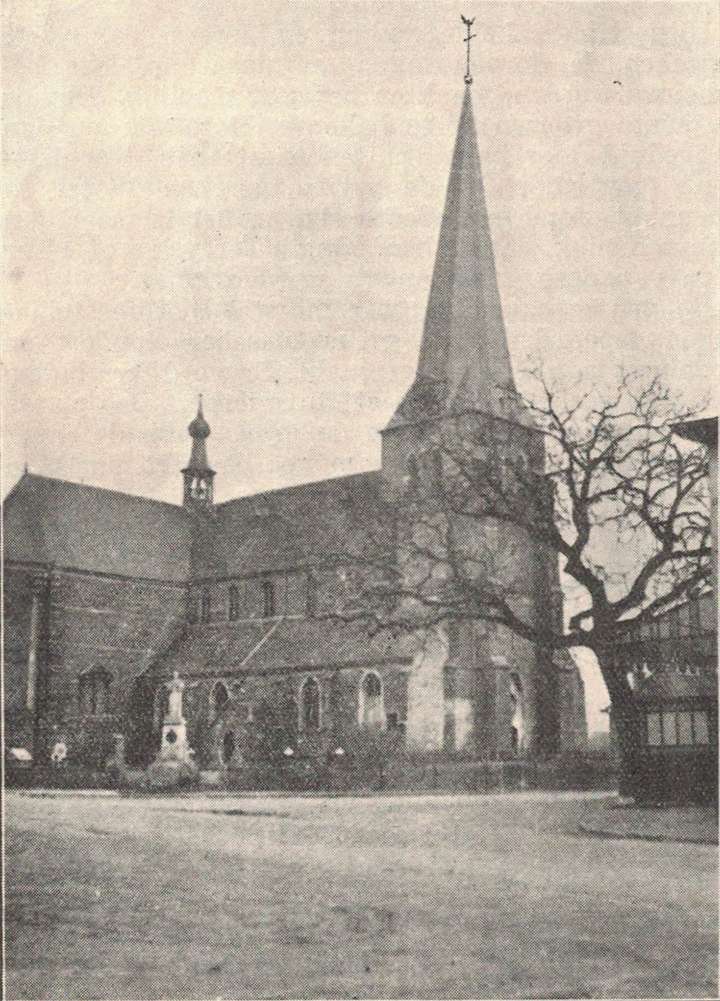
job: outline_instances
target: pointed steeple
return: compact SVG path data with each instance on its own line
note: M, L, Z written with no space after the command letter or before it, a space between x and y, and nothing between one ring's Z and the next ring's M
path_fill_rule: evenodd
M197 414L188 427L188 432L192 440L191 452L188 464L182 471L184 487L183 502L185 506L197 507L211 509L213 502L213 480L216 472L210 467L207 455L206 441L211 432L208 424L203 415L202 398L200 394Z
M389 427L463 410L476 410L498 416L510 416L515 389L500 300L471 99L471 78L467 75L424 327L416 378L390 423Z

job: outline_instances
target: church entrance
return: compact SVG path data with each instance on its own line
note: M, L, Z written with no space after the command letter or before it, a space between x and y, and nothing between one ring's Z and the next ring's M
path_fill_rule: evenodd
M157 751L157 736L154 725L154 710L155 690L151 681L145 675L135 679L129 698L126 729L126 755L129 766L146 767L153 759Z

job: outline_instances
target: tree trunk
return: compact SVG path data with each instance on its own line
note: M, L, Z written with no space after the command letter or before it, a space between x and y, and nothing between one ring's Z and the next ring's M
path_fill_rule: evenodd
M619 767L618 782L620 795L624 797L636 797L638 792L638 782L640 771L640 755L642 751L642 737L641 718L635 702L634 694L625 676L623 669L607 658L597 655L600 668L610 696L610 724L615 734Z
M620 796L637 798L638 793L639 765L639 756L641 751L640 730L637 711L633 708L626 706L617 709L611 707L612 719L616 736L619 761L618 783Z

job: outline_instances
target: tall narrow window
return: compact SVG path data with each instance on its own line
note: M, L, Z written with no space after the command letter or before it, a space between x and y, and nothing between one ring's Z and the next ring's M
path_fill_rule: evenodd
M228 617L230 621L236 621L239 617L239 593L236 585L230 585L228 592Z
M652 746L657 746L662 744L662 726L660 713L647 713L647 743Z
M110 711L111 676L103 668L96 668L82 674L78 680L78 702L80 712L87 715L103 715Z
M708 717L706 711L697 711L692 713L694 738L694 744L698 744L705 745L709 743L708 722Z
M213 689L211 699L212 707L217 714L221 713L231 699L227 688L224 683L218 682Z
M318 682L313 678L308 678L302 686L301 701L302 715L301 720L303 731L315 731L319 729L320 725L320 690Z
M511 728L510 732L511 746L514 753L518 754L523 751L525 742L522 680L517 672L511 672L509 683L509 689L511 713Z
M210 614L211 602L209 589L203 588L200 601L200 620L202 623L206 623L210 621Z
M359 722L361 726L370 729L382 729L385 724L384 702L381 678L373 672L365 675L360 685L359 714Z
M262 582L263 604L263 614L265 618L275 617L276 611L275 592L273 582L267 580Z

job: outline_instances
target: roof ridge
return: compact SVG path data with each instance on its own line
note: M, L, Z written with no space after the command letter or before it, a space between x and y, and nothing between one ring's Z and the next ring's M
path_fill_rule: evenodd
M381 474L381 469L373 469L330 477L320 480L280 487L241 496L216 504L216 509L230 504L262 498L269 496L323 485L343 480L356 479Z
M24 478L44 481L77 487L83 490L90 490L144 501L153 504L165 506L177 511L186 512L182 505L154 498L93 484L88 484L59 477L54 477L36 473L28 472L23 474L9 493L10 494Z

